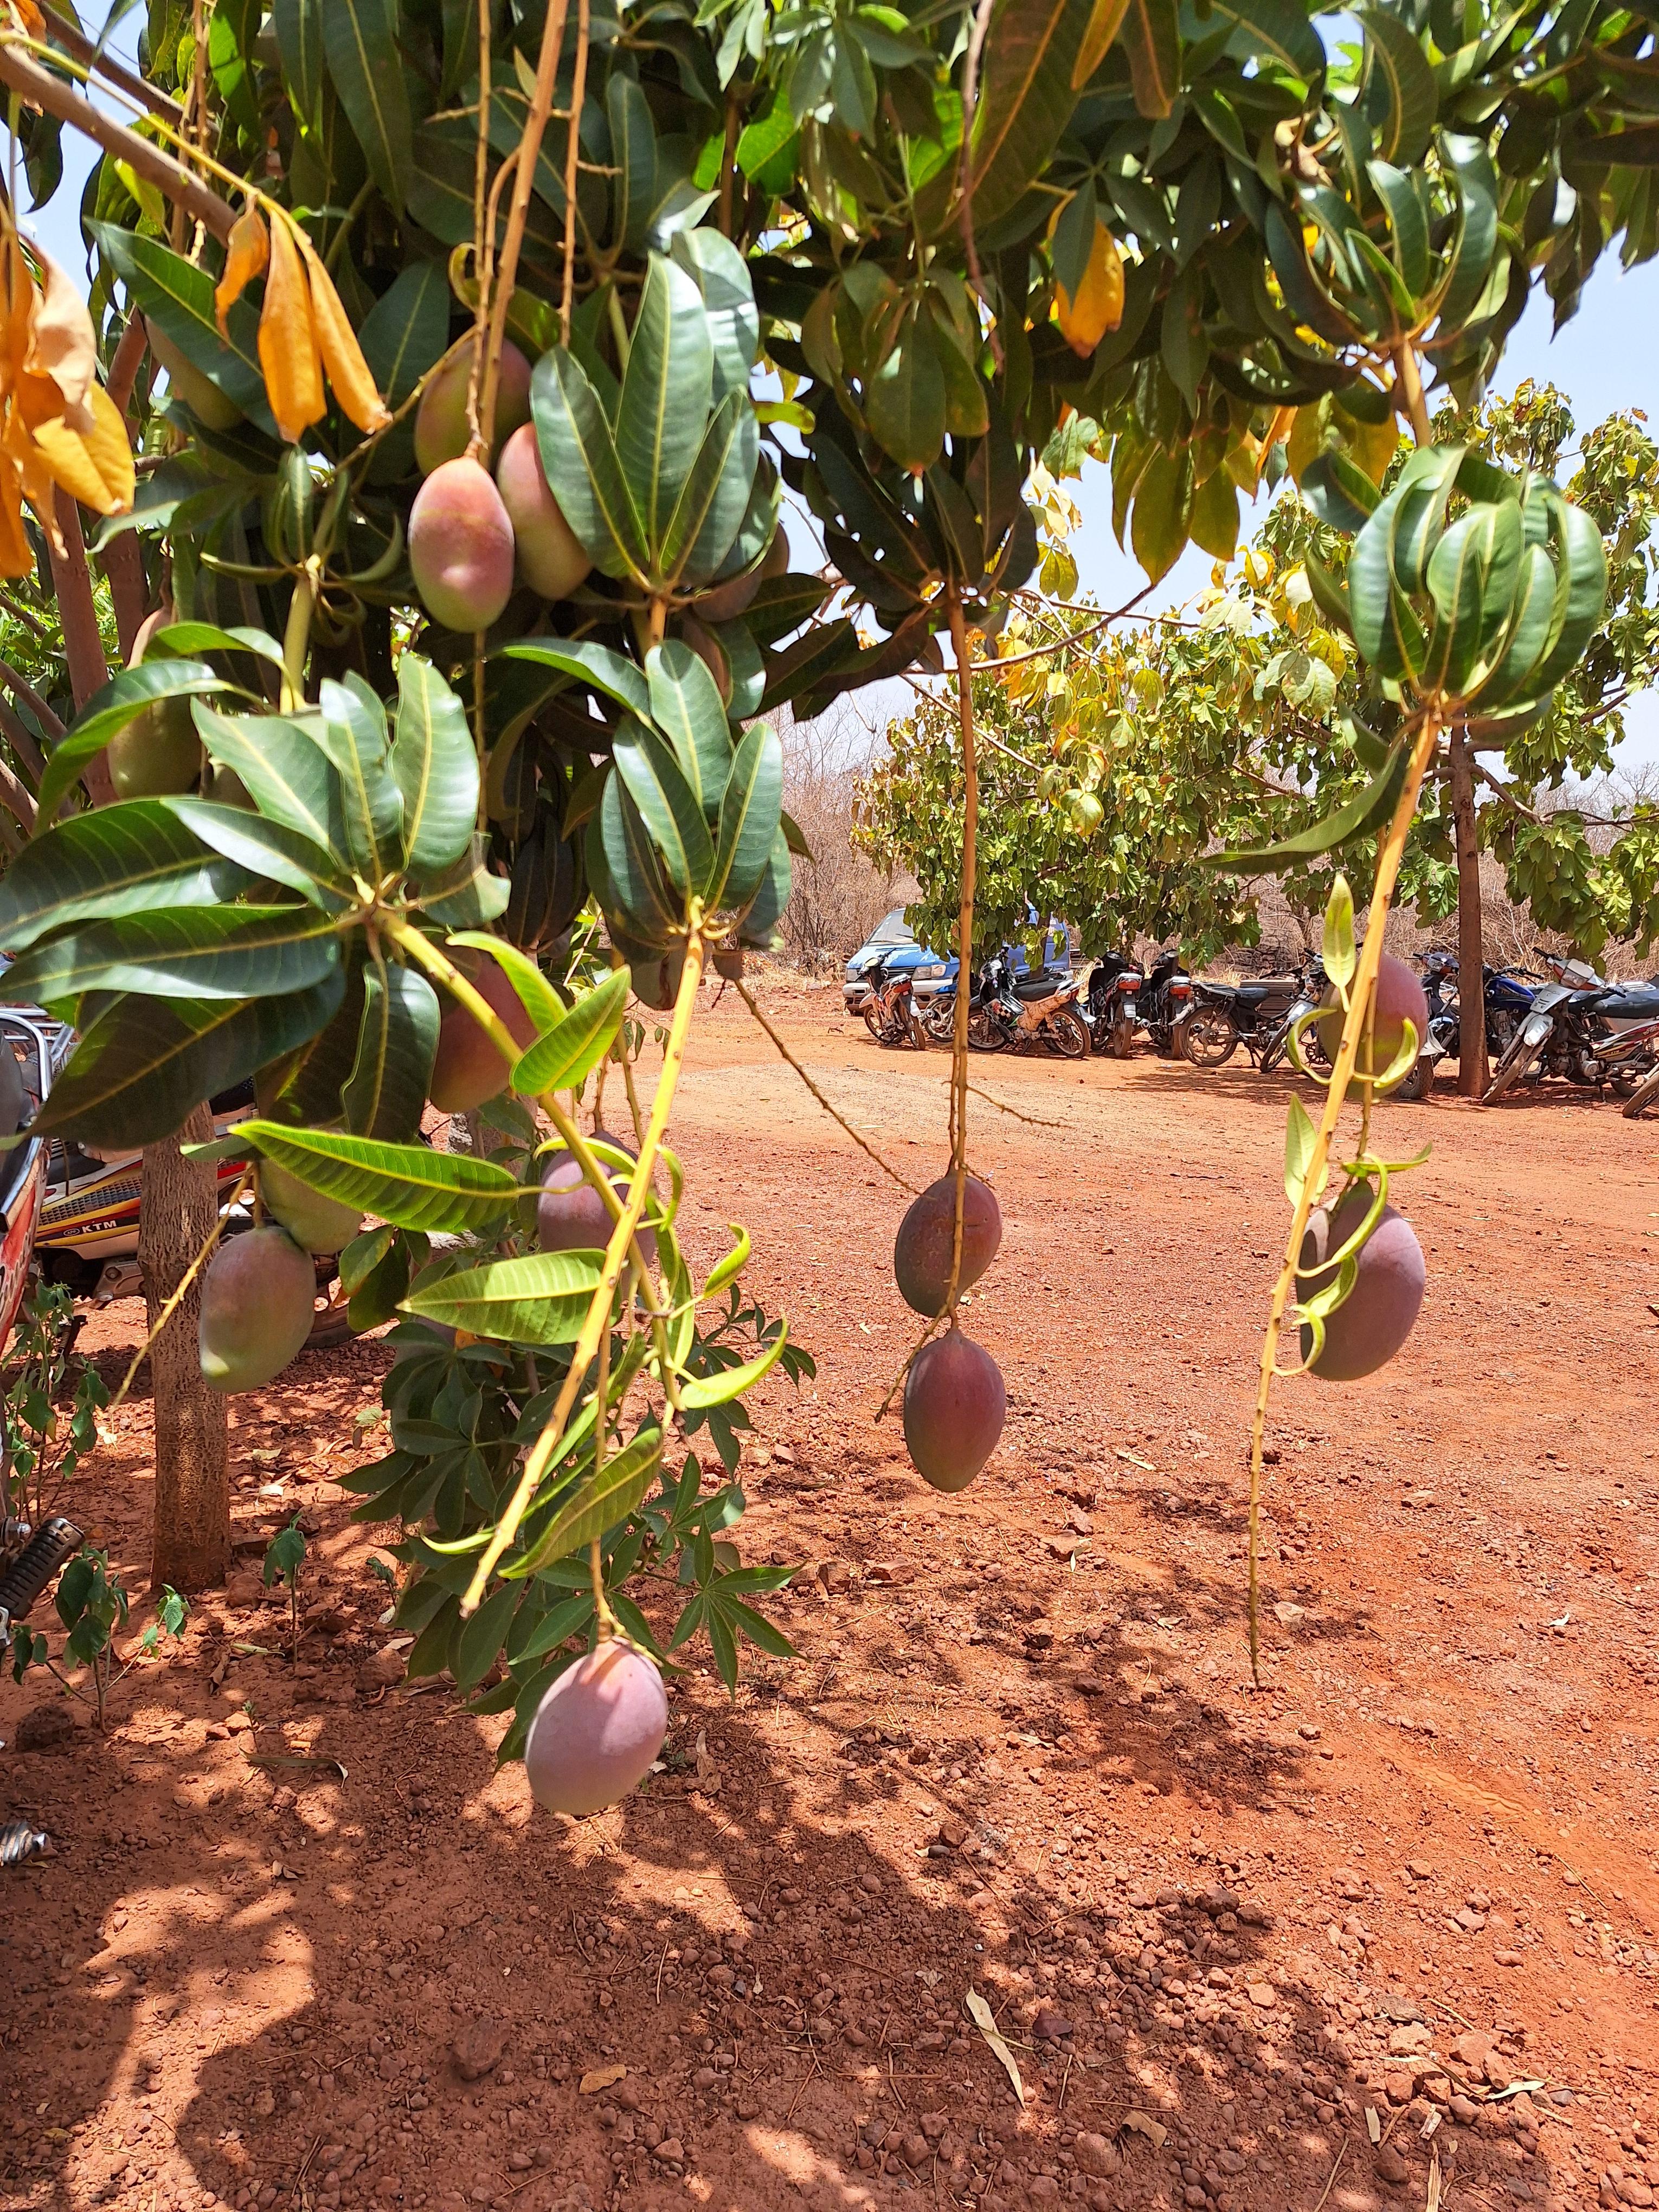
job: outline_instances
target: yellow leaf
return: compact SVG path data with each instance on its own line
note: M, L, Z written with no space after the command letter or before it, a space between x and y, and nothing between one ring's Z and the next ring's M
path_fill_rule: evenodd
M258 332L258 354L270 407L283 441L294 443L325 411L321 362L305 270L289 225L278 221L270 234L270 258Z
M1021 2108L1026 2106L1026 2095L1018 2064L1006 2041L997 2028L994 2014L985 1999L975 1990L969 1989L964 2000L966 2008L987 2044L1006 2073Z
M1256 483L1259 489L1261 474L1275 446L1290 437L1293 430L1299 410L1293 407L1280 407L1275 412L1259 449Z
M1351 455L1373 483L1380 485L1400 443L1400 428L1392 414L1382 424L1374 424L1345 420L1343 426Z
M46 36L46 26L44 15L36 0L13 0L17 15L27 35L33 40L44 40Z
M228 317L230 307L240 298L247 285L264 271L270 261L270 244L264 222L256 208L250 206L234 225L228 240L224 272L214 292L216 319L222 335L228 338Z
M1071 82L1073 91L1081 90L1094 73L1117 35L1127 9L1127 0L1096 0L1073 65Z
M95 381L97 353L95 336L88 308L72 279L48 257L36 251L45 278L44 295L38 295L31 321L30 341L24 365L27 373L51 378L62 397L63 412L71 428L88 431L93 424L86 398Z
M1296 410L1286 447L1286 463L1293 480L1300 485L1305 471L1323 451L1331 414L1328 395L1322 395L1318 401Z
M35 556L22 524L21 483L13 470L0 464L0 576L11 579L32 573L35 566Z
M83 505L105 516L131 510L135 491L134 464L125 420L103 387L94 385L88 394L91 429L79 432L64 417L47 418L33 425L33 439L54 481Z
M1089 262L1074 301L1062 285L1056 285L1057 304L1055 320L1069 347L1080 356L1091 355L1105 332L1116 329L1121 322L1124 301L1124 276L1121 258L1110 230L1097 217Z
M391 419L328 273L308 238L299 232L298 242L309 276L313 320L329 383L343 411L357 428L368 433L383 428Z

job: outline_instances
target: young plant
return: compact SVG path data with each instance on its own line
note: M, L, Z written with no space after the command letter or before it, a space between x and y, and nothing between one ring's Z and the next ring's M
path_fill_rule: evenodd
M137 1663L157 1656L165 1641L179 1639L190 1611L186 1600L171 1586L165 1588L155 1618L143 1632L128 1660L118 1668L114 1660L114 1637L129 1622L130 1595L118 1576L111 1574L107 1552L88 1544L64 1566L59 1577L55 1601L59 1620L69 1634L59 1662L52 1658L46 1632L20 1625L13 1629L13 1678L20 1682L31 1665L41 1664L74 1696L81 1692L64 1671L64 1665L88 1669L99 1729L106 1729L109 1694Z
M71 1294L66 1287L37 1278L25 1296L7 1352L6 1378L1 1402L6 1482L3 1514L41 1527L51 1518L67 1492L81 1460L96 1441L96 1413L109 1402L108 1391L91 1364L81 1362L67 1414L60 1403L70 1376L70 1351L76 1329Z
M279 1581L287 1584L290 1624L290 1660L297 1663L300 1634L298 1594L300 1571L308 1553L307 1540L297 1514L273 1539L264 1553L262 1571L263 1584L268 1589Z

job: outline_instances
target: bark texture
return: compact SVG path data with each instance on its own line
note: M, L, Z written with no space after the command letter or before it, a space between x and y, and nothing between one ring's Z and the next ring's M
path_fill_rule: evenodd
M229 1557L227 1401L205 1385L200 1370L197 1338L201 1277L197 1277L152 1348L150 1364L155 1412L155 1460L152 1582L191 1594L223 1583ZM145 1147L139 1255L151 1328L214 1227L217 1210L216 1173L212 1165L184 1160L180 1143L204 1141L212 1136L212 1112L206 1104L197 1109L177 1136Z

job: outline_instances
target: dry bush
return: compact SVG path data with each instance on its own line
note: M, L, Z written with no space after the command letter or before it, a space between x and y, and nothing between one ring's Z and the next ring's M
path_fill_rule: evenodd
M861 945L886 913L917 896L914 878L882 872L851 845L854 789L879 740L849 704L841 702L811 722L780 721L785 758L785 806L803 832L812 857L793 859L792 894L780 921L787 957L806 973L826 973L837 968Z

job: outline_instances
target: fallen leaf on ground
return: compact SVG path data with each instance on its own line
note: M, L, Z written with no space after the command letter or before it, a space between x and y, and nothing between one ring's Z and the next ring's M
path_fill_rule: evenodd
M592 2095L612 2086L624 2078L628 2069L625 2065L617 2063L590 2070L582 2075L578 2085L579 2094Z
M1157 2148L1161 2148L1167 2139L1167 2130L1145 2112L1138 2109L1130 2112L1121 2124L1121 2130L1132 2130L1143 2136Z
M965 1999L966 2008L988 2045L1007 2074L1020 2106L1024 2107L1026 2100L1022 2077L1012 2052L997 2027L990 2008L978 1992L969 1989Z

